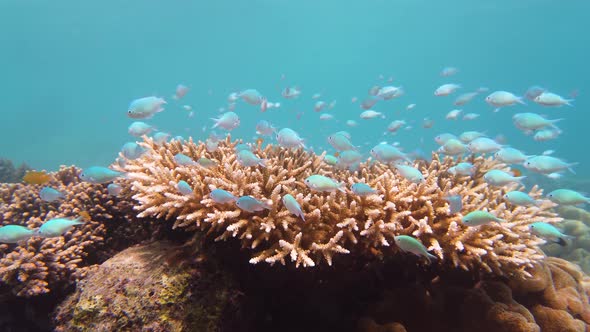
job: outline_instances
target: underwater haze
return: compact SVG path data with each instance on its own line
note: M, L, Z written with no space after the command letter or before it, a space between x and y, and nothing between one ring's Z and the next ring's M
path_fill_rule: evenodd
M578 177L590 177L590 159L586 145L590 120L588 92L590 45L588 13L590 4L587 0L525 0L471 1L384 0L338 1L334 0L170 1L140 0L74 1L2 0L0 4L0 44L2 108L0 156L41 169L54 170L63 164L83 167L112 164L124 142L136 140L126 130L134 120L126 116L130 103L137 98L154 95L166 99L165 110L146 121L162 132L205 140L221 108L227 111L229 93L253 89L282 106L261 113L259 107L238 100L235 111L240 117L240 126L231 132L232 136L253 140L256 123L263 118L279 128L291 127L317 152L333 150L325 139L333 132L347 130L364 153L380 141L397 142L408 152L418 148L428 154L439 147L432 138L443 132L458 134L469 129L483 132L493 138L503 134L508 144L532 155L555 149L554 156L579 164L574 167ZM530 101L496 110L483 99L491 92L504 89L521 97L529 87L537 85L572 100L572 106L545 107ZM512 115L527 112L538 113L550 119L559 119L560 136L542 143L513 126ZM375 104L373 110L384 113L385 119L361 119L359 104L372 86L403 86L404 96ZM444 119L457 95L483 87L490 89L462 107L464 113L476 113L481 116L471 121ZM334 119L320 121L311 96L317 93L325 103L337 102L328 112ZM434 97L433 90L445 83L459 83L462 89L448 97ZM388 134L386 125L393 120L404 120L410 127ZM299 87L302 93L298 99L284 99L280 93L287 87ZM172 98L179 83L191 88L185 97L177 101ZM441 69L452 66L459 70L454 76L441 77ZM194 116L189 117L183 105L191 105ZM424 128L425 117L434 122L431 128ZM346 120L355 120L359 126L346 126ZM406 109L409 104L417 104L411 111Z

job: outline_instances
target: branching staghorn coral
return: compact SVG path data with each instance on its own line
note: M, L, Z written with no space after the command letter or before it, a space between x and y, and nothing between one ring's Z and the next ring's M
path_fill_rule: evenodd
M51 174L52 180L46 184L64 193L66 198L52 203L43 201L39 196L39 190L45 185L9 184L0 184L0 225L14 224L26 226L31 229L40 227L44 221L57 217L74 218L81 216L86 216L85 224L77 226L58 238L46 238L34 237L16 244L0 244L0 285L8 287L13 294L27 297L46 293L61 285L66 285L84 276L91 267L87 260L91 255L92 261L99 262L109 257L116 248L115 243L111 243L115 231L119 237L127 237L126 241L133 242L136 237L149 238L148 234L131 223L115 220L121 218L133 219L134 215L129 199L125 199L125 191L120 199L108 196L106 186L81 182L78 178L80 170L74 167L62 167L58 172ZM134 232L142 233L135 236Z
M237 161L234 149L238 142L231 142L229 137L213 152L208 152L203 143L173 141L159 146L149 138L141 145L148 150L141 158L127 162L122 170L126 172L140 217L161 217L175 220L174 226L193 230L200 229L216 235L217 240L239 238L244 246L256 251L250 262L284 263L288 258L298 266L313 266L324 260L331 266L335 254L364 253L376 248L387 247L397 250L394 244L394 236L403 234L416 237L442 260L467 270L479 268L491 274L529 276L526 270L545 257L538 246L545 242L529 232L528 225L533 222L541 221L553 223L562 220L549 210L554 204L545 200L540 206L522 207L507 206L502 197L505 192L516 189L519 185L515 184L493 188L483 181L483 174L490 169L508 170L507 166L482 157L470 158L476 167L476 174L472 177L454 177L446 171L456 163L451 158L441 159L435 153L431 162L420 161L415 164L424 174L425 182L417 184L402 178L392 166L374 162L363 163L358 173L337 169L322 162L324 156L272 146L257 146L254 153L265 160L266 166L244 167ZM304 179L313 174L321 174L346 183L347 187L356 182L364 182L378 190L378 194L360 198L349 190L324 193L312 191L304 184ZM207 195L215 188L224 189L237 196L249 195L272 203L271 209L252 213L240 210L235 204L217 204ZM469 228L461 223L462 215L475 210L486 210L507 221ZM178 165L173 159L177 153L185 154L195 160L204 157L217 161L217 167L206 168L196 165ZM281 203L281 197L288 193L296 198L305 214L305 221L291 214ZM450 214L446 195L461 195L463 204L462 214ZM195 192L188 197L178 192L175 185L181 180L187 181ZM534 186L529 193L534 198L541 197L541 190Z

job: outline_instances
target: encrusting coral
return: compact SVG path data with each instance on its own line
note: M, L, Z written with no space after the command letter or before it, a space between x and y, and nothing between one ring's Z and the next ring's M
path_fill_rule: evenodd
M125 191L120 198L109 196L105 186L81 182L78 177L80 171L77 167L62 167L60 171L51 174L52 180L46 184L64 193L66 197L53 203L43 201L38 194L43 185L30 185L21 183L0 185L0 225L15 224L34 229L40 227L44 221L57 217L72 218L82 216L85 223L74 228L59 237L51 238L32 237L17 244L0 244L0 285L15 295L29 297L49 292L54 288L67 285L84 276L91 267L90 261L99 262L111 256L114 251L120 250L121 245L113 242L116 238L123 239L128 245L141 239L150 239L148 229L143 229L125 221L117 220L123 218L131 220L135 219L130 199L124 199Z
M508 166L483 157L471 158L476 170L473 177L454 177L447 170L456 163L450 158L442 159L434 153L432 162L418 161L415 165L424 175L423 183L413 183L401 177L392 166L376 162L362 163L359 172L338 169L324 163L322 155L268 145L255 147L254 153L264 159L266 167L244 167L238 162L234 150L237 144L228 137L215 152L208 152L202 143L173 141L159 145L149 138L141 144L146 150L142 157L127 162L121 170L126 172L140 217L161 217L175 220L174 227L205 230L219 239L239 238L244 246L257 251L249 262L285 263L287 256L298 266L315 266L323 259L330 266L336 254L364 254L387 248L395 250L394 237L402 234L416 237L439 258L465 270L479 269L496 274L530 276L526 270L545 257L538 247L545 242L529 232L529 224L538 221L553 223L562 220L549 209L555 205L547 200L538 206L522 207L509 206L501 199L504 192L518 188L518 183L496 188L487 184L482 177L490 169L508 170ZM349 185L361 181L378 190L378 195L360 197L348 190L325 193L311 191L303 181L312 174L325 175ZM476 210L486 210L507 221L475 227L467 227L461 222L462 214L451 214L446 199L447 195L461 195L464 214ZM271 209L252 213L241 210L234 204L217 204L208 195L213 188L225 189L236 196L249 195L272 204ZM195 165L178 165L173 157L180 152L196 160L203 157L217 161L217 166L207 168ZM281 197L287 193L295 197L305 214L305 221L291 214L281 203ZM193 195L181 195L175 185L181 180L188 182L193 190ZM541 190L534 186L529 193L533 198L540 198Z

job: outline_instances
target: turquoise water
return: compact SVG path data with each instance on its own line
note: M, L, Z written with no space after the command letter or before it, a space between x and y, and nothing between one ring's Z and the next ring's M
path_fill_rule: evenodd
M210 125L231 92L253 87L283 107L261 114L258 108L239 101L236 109L242 123L231 135L251 139L258 119L267 119L279 127L292 127L317 151L327 148L326 137L337 130L349 129L355 143L369 148L381 141L399 141L408 152L416 147L429 152L437 147L432 138L442 132L460 133L466 130L486 131L489 135L504 134L511 145L533 155L552 148L558 157L581 164L575 168L580 176L590 176L590 158L583 144L587 137L590 48L588 15L590 2L583 0L561 1L538 0L508 1L309 1L179 1L38 1L4 0L0 3L0 75L1 107L0 156L27 163L36 168L55 169L61 164L75 164L82 167L111 164L122 144L133 139L126 132L132 120L125 116L130 100L149 95L164 96L169 102L165 110L148 122L169 133L206 139ZM463 84L462 93L481 87L511 91L521 96L530 85L540 85L564 96L577 88L581 92L572 107L544 108L529 101L527 106L506 107L496 114L481 96L463 110L482 114L472 122L444 120L455 96L440 98L432 96L435 87L450 82ZM539 144L519 131L512 125L511 116L517 112L538 112L552 118L566 118L558 125L565 132L556 140ZM363 99L371 86L388 84L377 76L394 77L393 85L405 87L406 94L398 99L377 104L374 109L385 113L387 119L360 120L358 103L350 103L353 96ZM323 122L313 110L313 93L323 93L322 101L338 101L332 112L336 120ZM413 125L413 129L383 137L388 122L402 118ZM302 96L296 100L284 100L279 93L287 86L301 86ZM179 82L192 88L180 104L170 98ZM457 66L461 72L449 79L438 75L445 66ZM196 116L189 119L180 105L191 104ZM434 128L424 129L421 125L424 116L435 120ZM360 126L348 129L343 122L354 118ZM404 111L409 103L418 104L413 111ZM304 112L299 121L295 115Z

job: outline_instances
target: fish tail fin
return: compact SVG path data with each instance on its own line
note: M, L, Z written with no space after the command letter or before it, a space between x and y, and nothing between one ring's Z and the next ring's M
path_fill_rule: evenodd
M266 160L262 159L261 159L258 161L258 165L265 168L267 167L266 162Z
M571 103L575 100L573 99L566 99L565 101L565 105L572 107L573 107L575 106Z
M527 105L526 104L524 100L524 97L520 96L521 97L517 97L516 101L518 101L516 102L523 105Z
M438 261L439 259L439 257L427 252L427 256L426 256L430 264L433 261L431 260Z
M576 173L573 169L572 167L577 165L580 163L576 162L574 163L569 163L567 166L568 172L569 170L572 174L576 174Z
M345 187L345 183L343 182L339 182L338 185L337 190L341 191L342 193L346 193Z
M212 129L217 128L219 124L219 119L217 118L210 118L211 120L215 121L215 124L210 128Z
M522 182L525 178L526 179L527 176L519 176L515 178L518 182L522 184Z

